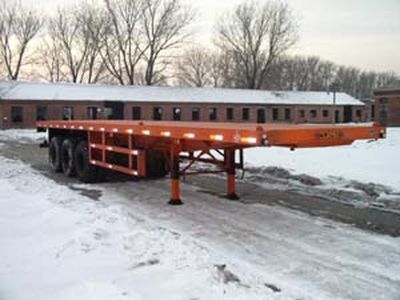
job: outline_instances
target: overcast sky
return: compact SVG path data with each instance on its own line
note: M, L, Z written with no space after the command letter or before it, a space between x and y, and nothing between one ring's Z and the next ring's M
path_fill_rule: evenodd
M287 0L298 18L300 27L300 39L293 53L318 55L323 58L331 60L337 63L356 66L364 69L380 71L392 70L400 74L400 0ZM181 0L187 3L193 5L198 14L196 28L201 36L199 40L206 43L211 41L215 19L225 11L231 8L241 0ZM23 2L30 2L42 9L52 10L59 4L74 2L70 0L26 0Z

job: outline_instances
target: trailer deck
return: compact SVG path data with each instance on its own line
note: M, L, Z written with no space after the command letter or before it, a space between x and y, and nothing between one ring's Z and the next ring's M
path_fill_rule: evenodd
M171 197L170 204L181 204L179 184L180 176L193 174L226 172L228 180L227 197L231 199L238 198L235 191L235 170L243 167L243 149L253 147L281 146L292 149L310 147L319 147L347 145L361 139L374 140L385 137L386 129L377 124L339 124L335 125L315 124L294 125L290 124L219 123L213 122L119 121L95 120L97 121L45 121L37 122L37 130L49 130L50 153L54 171L63 171L69 176L77 174L80 179L94 179L101 168L112 170L139 177L161 177L171 173ZM212 163L217 169L190 170L195 162ZM184 168L180 169L180 162L184 159L190 161ZM235 161L239 151L239 162Z

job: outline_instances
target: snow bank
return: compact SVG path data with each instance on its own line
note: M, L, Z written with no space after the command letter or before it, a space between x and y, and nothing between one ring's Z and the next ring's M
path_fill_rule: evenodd
M47 133L46 132L42 132L38 133L35 129L8 129L6 130L0 130L0 141L17 141L21 143L33 143L40 142L47 137Z
M308 149L298 149L294 151L277 147L265 148L254 148L245 150L245 160L249 166L257 167L264 166L275 166L285 168L298 174L303 173L324 179L326 183L330 182L330 176L341 177L348 180L355 180L366 183L370 182L386 185L400 192L400 128L389 128L387 138L376 142L359 141L349 146Z

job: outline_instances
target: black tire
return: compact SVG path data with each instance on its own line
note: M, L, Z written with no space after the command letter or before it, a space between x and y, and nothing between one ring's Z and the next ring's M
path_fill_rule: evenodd
M146 159L147 177L152 178L161 178L165 177L168 173L169 172L167 162L164 154L162 151L150 150L147 153Z
M61 163L63 172L66 176L71 177L75 176L76 174L74 160L75 155L74 154L76 145L76 141L73 139L68 138L63 141L63 142L61 146Z
M74 157L74 165L77 176L81 182L88 183L92 183L97 182L102 179L103 172L97 167L89 163L88 145L87 141L81 141L75 146Z
M58 136L54 136L56 137L51 138L49 146L49 161L50 167L53 172L61 172L62 170L61 157L61 148L62 138Z

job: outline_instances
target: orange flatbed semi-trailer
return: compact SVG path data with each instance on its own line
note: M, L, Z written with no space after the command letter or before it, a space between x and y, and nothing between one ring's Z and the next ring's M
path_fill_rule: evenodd
M171 195L170 204L181 204L179 182L180 176L193 174L227 172L227 197L233 199L237 198L235 190L235 170L239 167L243 168L243 149L251 147L274 146L297 148L347 145L361 139L374 140L385 137L386 129L377 124L337 124L333 125L317 124L294 125L288 124L219 123L205 122L126 121L84 120L72 121L37 121L37 130L42 131L48 130L49 145L49 159L52 169L57 172L63 171L67 176L77 176L82 182L95 182L104 176L104 169L112 170L139 177L163 177L169 172L171 176ZM214 164L219 169L190 171L195 162L204 162ZM181 169L179 161L185 158L189 162ZM240 163L235 162L236 150L240 153Z

